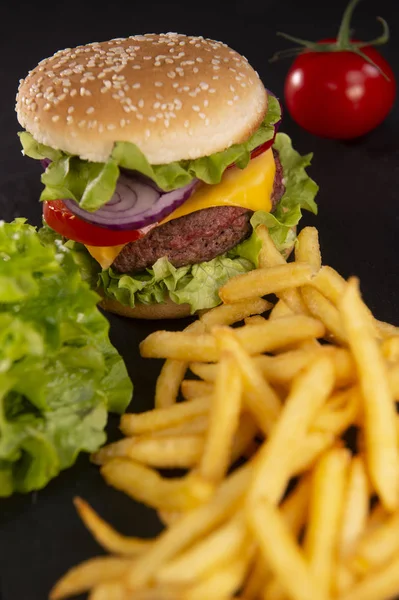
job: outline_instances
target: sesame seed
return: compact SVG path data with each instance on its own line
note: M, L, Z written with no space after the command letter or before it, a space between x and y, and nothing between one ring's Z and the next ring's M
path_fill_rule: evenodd
M165 119L164 121L164 125L167 129L169 127L169 123L170 124L168 119Z
M233 105L233 101L232 100L228 100L227 103L229 105Z
M210 122L209 118L206 118L205 121L205 125L208 126L209 126Z
M152 116L150 116L149 118L148 116L148 121L152 122L152 123L156 122L156 117Z
M148 129L146 129L145 132L145 137L148 138L150 137L151 133L152 132Z
M176 77L176 73L173 71L169 71L167 74L168 77L172 79L174 79Z
M46 103L43 108L44 111L46 111L50 110L51 106L50 103Z
M194 111L198 112L200 111L200 107L197 105L193 105L192 108Z
M202 112L201 111L198 115L201 119L205 119L206 117L206 115Z
M104 80L103 84L106 88L110 89L112 86L112 82L109 80Z
M136 83L132 85L132 88L134 89L138 89L142 86L141 85L140 83Z
M188 128L190 124L188 120L185 120L184 123L184 127L187 128Z
M79 128L83 128L85 126L86 122L86 120L81 120L80 122L79 120L78 126Z
M209 91L209 93L215 93L216 92L215 88L210 88Z
M136 70L137 70L141 69L141 65L136 64L131 67Z
M68 125L72 124L74 120L72 116L68 115L66 119L66 121Z
M155 96L158 100L162 100L163 99L163 95L159 93L156 93Z
M232 85L229 86L230 91L234 92L235 91L235 87Z
M140 99L138 103L138 107L141 108L145 107L144 106L144 100L142 99Z
M107 129L109 130L113 130L117 128L116 127L115 124L110 123L110 124L107 125Z
M157 82L154 82L154 85L157 87L162 87L163 85L163 83L159 81L155 81Z
M179 87L179 83L178 82L174 82L172 85L172 87L176 89L177 88Z
M139 120L143 120L143 116L142 114L137 112L136 114L136 118Z
M92 114L94 111L95 110L93 106L90 106L88 109L87 107L86 114Z
M209 86L206 82L200 82L200 84L199 85L202 90L208 90Z
M101 93L105 93L109 91L109 88L105 87L101 87L100 91Z
M234 101L238 101L239 99L239 95L235 95L233 98Z
M199 71L200 70L196 67L193 68L193 73L197 74Z
M120 121L120 125L122 128L126 125L126 121L125 119L121 119Z
M204 99L203 103L204 107L208 107L209 103L208 99Z
M154 109L158 109L160 106L160 102L158 101L154 103L153 106Z
M74 106L72 106L68 107L68 111L67 109L68 114L72 114L73 113L75 109Z

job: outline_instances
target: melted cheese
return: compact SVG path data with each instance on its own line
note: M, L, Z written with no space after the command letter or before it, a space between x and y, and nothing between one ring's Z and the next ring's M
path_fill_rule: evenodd
M94 246L86 245L87 249L93 258L101 265L102 269L108 269L121 251L125 244L120 245L112 246Z
M243 170L236 168L228 169L224 174L220 183L215 185L202 184L192 196L181 206L165 218L160 224L165 223L172 220L200 210L216 206L239 206L252 211L262 210L267 212L271 211L271 202L275 173L275 164L272 150L270 149L249 162L248 166ZM103 269L109 268L124 246L123 245L105 247L99 246L86 246L91 255L97 260Z
M262 210L270 213L271 207L271 196L273 189L275 170L275 164L272 150L270 149L250 161L245 169L232 168L225 171L220 183L215 185L202 184L196 192L182 205L162 221L161 224L199 210L216 206L228 205L239 206L253 211Z

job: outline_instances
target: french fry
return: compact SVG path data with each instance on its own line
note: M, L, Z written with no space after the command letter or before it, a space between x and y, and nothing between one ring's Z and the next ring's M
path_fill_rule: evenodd
M107 556L100 556L88 560L69 570L57 583L50 592L50 600L60 600L81 594L89 591L100 583L111 581L125 576L133 561L126 558Z
M236 334L243 346L251 355L276 350L307 339L323 337L325 333L325 327L321 322L313 318L302 315L296 315L291 317L285 317L283 321L267 321L256 328L249 326L245 326L236 330ZM151 334L141 343L140 348L143 357L154 358L173 358L181 360L185 359L190 362L200 361L205 362L216 362L220 355L214 337L209 334L200 334L194 337L183 332L174 332L158 331Z
M394 401L388 384L387 371L377 342L374 337L367 311L364 306L359 293L357 280L351 278L340 303L340 308L349 343L359 372L359 381L363 396L364 430L366 446L366 458L369 472L374 487L387 509L393 512L399 505L399 451L396 424L396 411Z
M228 470L235 432L238 429L242 398L242 378L235 357L222 347L222 354L214 387L214 392L212 400L212 409L209 415L209 426L205 436L203 450L199 465L199 472L205 481L209 481L216 484L220 482Z
M346 344L346 336L339 313L336 307L316 289L310 285L306 285L301 288L301 293L310 314L319 319L325 326L327 331L341 344Z
M173 511L186 510L193 508L211 496L212 488L209 484L191 475L181 478L174 479L161 477L157 471L126 458L115 458L101 466L101 473L108 484L125 493L135 499L154 508L160 508Z
M286 261L280 252L278 251L271 238L268 229L263 225L259 225L256 230L258 236L262 241L262 247L259 254L258 260L259 264L259 268L268 268L280 265L286 265ZM307 314L306 308L297 290L293 288L294 289L285 289L277 293L278 297L283 300L290 309L293 314Z
M240 553L204 579L184 595L184 600L219 600L227 600L233 597L236 591L241 587L241 583L244 578L249 566L250 561L254 553L254 546L247 543L241 549Z
M284 500L281 505L281 513L286 524L289 529L295 537L298 537L302 529L306 522L310 498L311 486L311 478L307 475L302 477L301 477L294 489Z
M337 307L345 291L347 283L345 279L335 270L328 266L322 266L315 275L312 280L312 285Z
M168 359L163 365L159 376L156 383L155 400L155 408L165 408L173 405L176 401L178 396L180 385L185 375L188 366L186 362L180 360Z
M184 399L189 400L194 399L199 397L210 396L214 393L213 385L211 383L207 382L190 379L186 379L181 382L181 392Z
M292 471L294 475L299 475L311 469L322 454L325 451L333 445L336 438L332 432L324 431L311 431L304 439L300 450L295 457L293 461Z
M129 600L128 592L120 581L111 581L107 582L99 583L91 592L88 600ZM145 600L149 600L149 597L147 593L147 597ZM144 600L143 597L141 597L141 600ZM154 596L152 600L155 600Z
M368 479L364 462L362 456L356 456L352 459L349 470L348 483L345 493L344 506L340 533L339 538L339 556L342 562L352 553L362 534L366 527L369 509L369 490Z
M252 476L253 468L251 464L246 464L224 480L216 490L214 496L205 504L189 511L160 535L150 549L136 560L135 564L128 574L127 581L129 589L136 590L153 580L160 567L203 536L217 528L219 524L229 518L235 511L243 496Z
M399 399L399 364L395 364L394 366L390 366L388 372L388 379L389 387L394 398L397 402Z
M262 555L257 551L256 555L248 576L245 582L242 590L242 594L240 597L246 600L259 600L262 592L271 576L270 570L266 564Z
M395 513L387 518L379 527L375 527L372 531L366 532L357 545L354 558L351 562L351 566L356 573L363 575L372 570L380 568L391 560L399 551L399 514Z
M320 592L304 556L284 521L280 511L267 499L263 498L252 505L248 511L247 516L253 534L258 543L266 563L270 566L280 584L292 600L324 600L328 598Z
M169 359L171 360L166 360L162 367L159 377L157 379L155 393L155 408L164 408L173 405L177 399L180 385L185 375L188 366L186 362L177 360ZM187 333L202 333L205 329L204 324L200 321L195 321L189 325L183 330Z
M236 332L229 328L223 328L219 327L214 329L214 334L219 343L235 357L235 369L241 373L244 385L244 391L243 402L247 409L253 416L260 428L265 433L269 433L280 411L281 403L276 393L262 376L260 372L256 367L247 353L240 344L237 338Z
M301 263L288 263L267 268L256 269L245 274L231 278L227 283L222 286L219 291L219 296L224 303L232 303L252 298L280 292L290 288L296 288L310 282L315 271L310 265Z
M221 305L209 311L202 316L200 320L208 332L216 325L230 325L236 322L238 322L253 315L259 315L271 309L272 305L270 302L261 298L256 298L229 305Z
M383 321L375 320L375 326L381 338L385 338L393 336L398 336L399 334L399 327L393 325L389 323L387 323Z
M391 362L399 362L399 334L394 336L385 338L381 344L381 350L383 355L385 359Z
M94 455L94 462L99 465L104 464L117 456L125 457L152 467L163 468L192 468L197 464L201 457L204 446L204 436L192 435L181 436L175 437L149 437L126 438L102 448Z
M257 325L262 324L265 322L265 318L260 315L252 315L254 316L246 317L244 320L245 325Z
M261 498L266 498L271 502L277 503L281 498L292 472L293 462L297 452L300 451L304 438L317 410L325 402L333 387L334 379L332 363L327 357L320 357L306 370L297 377L286 400L279 417L267 441L258 453L254 479L248 494L248 503L252 504Z
M269 321L274 320L281 317L293 316L295 313L282 298L280 298L271 311L269 317Z
M312 432L322 431L331 433L335 436L342 434L351 425L357 422L359 417L361 407L362 399L359 387L355 386L338 392L331 396L324 406L317 413L311 427Z
M199 398L188 402L179 403L166 408L158 409L136 414L130 413L122 415L121 419L120 428L123 434L127 436L150 433L156 431L179 425L195 417L206 415L209 410L210 402L210 398Z
M238 553L246 541L247 535L247 527L244 519L242 515L236 515L225 524L192 547L159 569L156 575L156 580L161 583L195 583L195 579L200 579L230 560Z
M240 417L240 421L234 436L231 452L230 460L230 464L234 464L240 457L245 455L259 430L259 428L253 418L249 413L243 412Z
M74 499L74 504L80 517L87 528L91 533L97 542L106 550L122 556L129 556L133 557L138 555L148 549L153 541L138 538L125 536L119 533L99 516L88 503L78 497Z
M181 517L182 513L183 512L175 511L170 511L162 510L162 509L157 511L157 514L159 518L164 525L169 526L176 522Z
M203 435L207 429L208 425L208 415L199 415L199 416L191 418L177 425L162 429L155 430L150 434L143 434L146 435L151 435L152 438L171 437L175 437L191 435Z
M339 600L386 600L395 598L399 589L399 556L397 553L394 558L389 562L384 564L379 570L371 573L362 579L357 583L346 593L341 596Z
M344 505L344 497L350 459L350 452L343 448L334 448L325 453L318 462L314 470L312 480L309 514L304 543L304 548L315 583L322 597L329 598L332 592L334 567L338 548L339 525L341 521Z
M295 245L295 261L298 262L308 263L318 271L321 267L321 257L318 232L315 227L305 227L299 232Z

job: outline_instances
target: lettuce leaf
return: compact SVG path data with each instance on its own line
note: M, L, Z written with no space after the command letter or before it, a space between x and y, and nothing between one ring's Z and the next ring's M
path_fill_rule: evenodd
M72 252L45 229L40 235L22 219L16 219L13 223L0 223L0 497L42 488L63 469L72 465L81 451L92 452L104 443L107 411L123 413L131 399L132 385L122 359L108 339L109 324L97 308L98 295L82 280Z
M195 178L211 184L219 183L223 174L228 165L235 164L240 168L245 168L250 158L250 151L274 137L275 125L281 118L280 104L276 98L268 95L268 110L264 120L254 134L243 144L235 144L223 151L193 160L184 160L163 165L151 165L136 144L123 141L115 142L111 158L105 163L96 163L87 161L36 142L29 132L19 132L24 154L35 159L49 158L53 161L42 175L41 180L45 187L41 195L41 200L50 200L70 198L78 202L81 208L88 211L95 211L111 199L115 189L120 167L138 172L152 179L160 189L168 191L185 186Z

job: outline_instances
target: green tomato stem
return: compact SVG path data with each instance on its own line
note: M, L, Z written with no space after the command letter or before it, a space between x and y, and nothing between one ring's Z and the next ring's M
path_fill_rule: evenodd
M351 42L350 41L350 25L352 17L354 10L357 5L361 0L350 0L344 12L340 26L337 37L337 46L339 50L346 50L350 49Z

